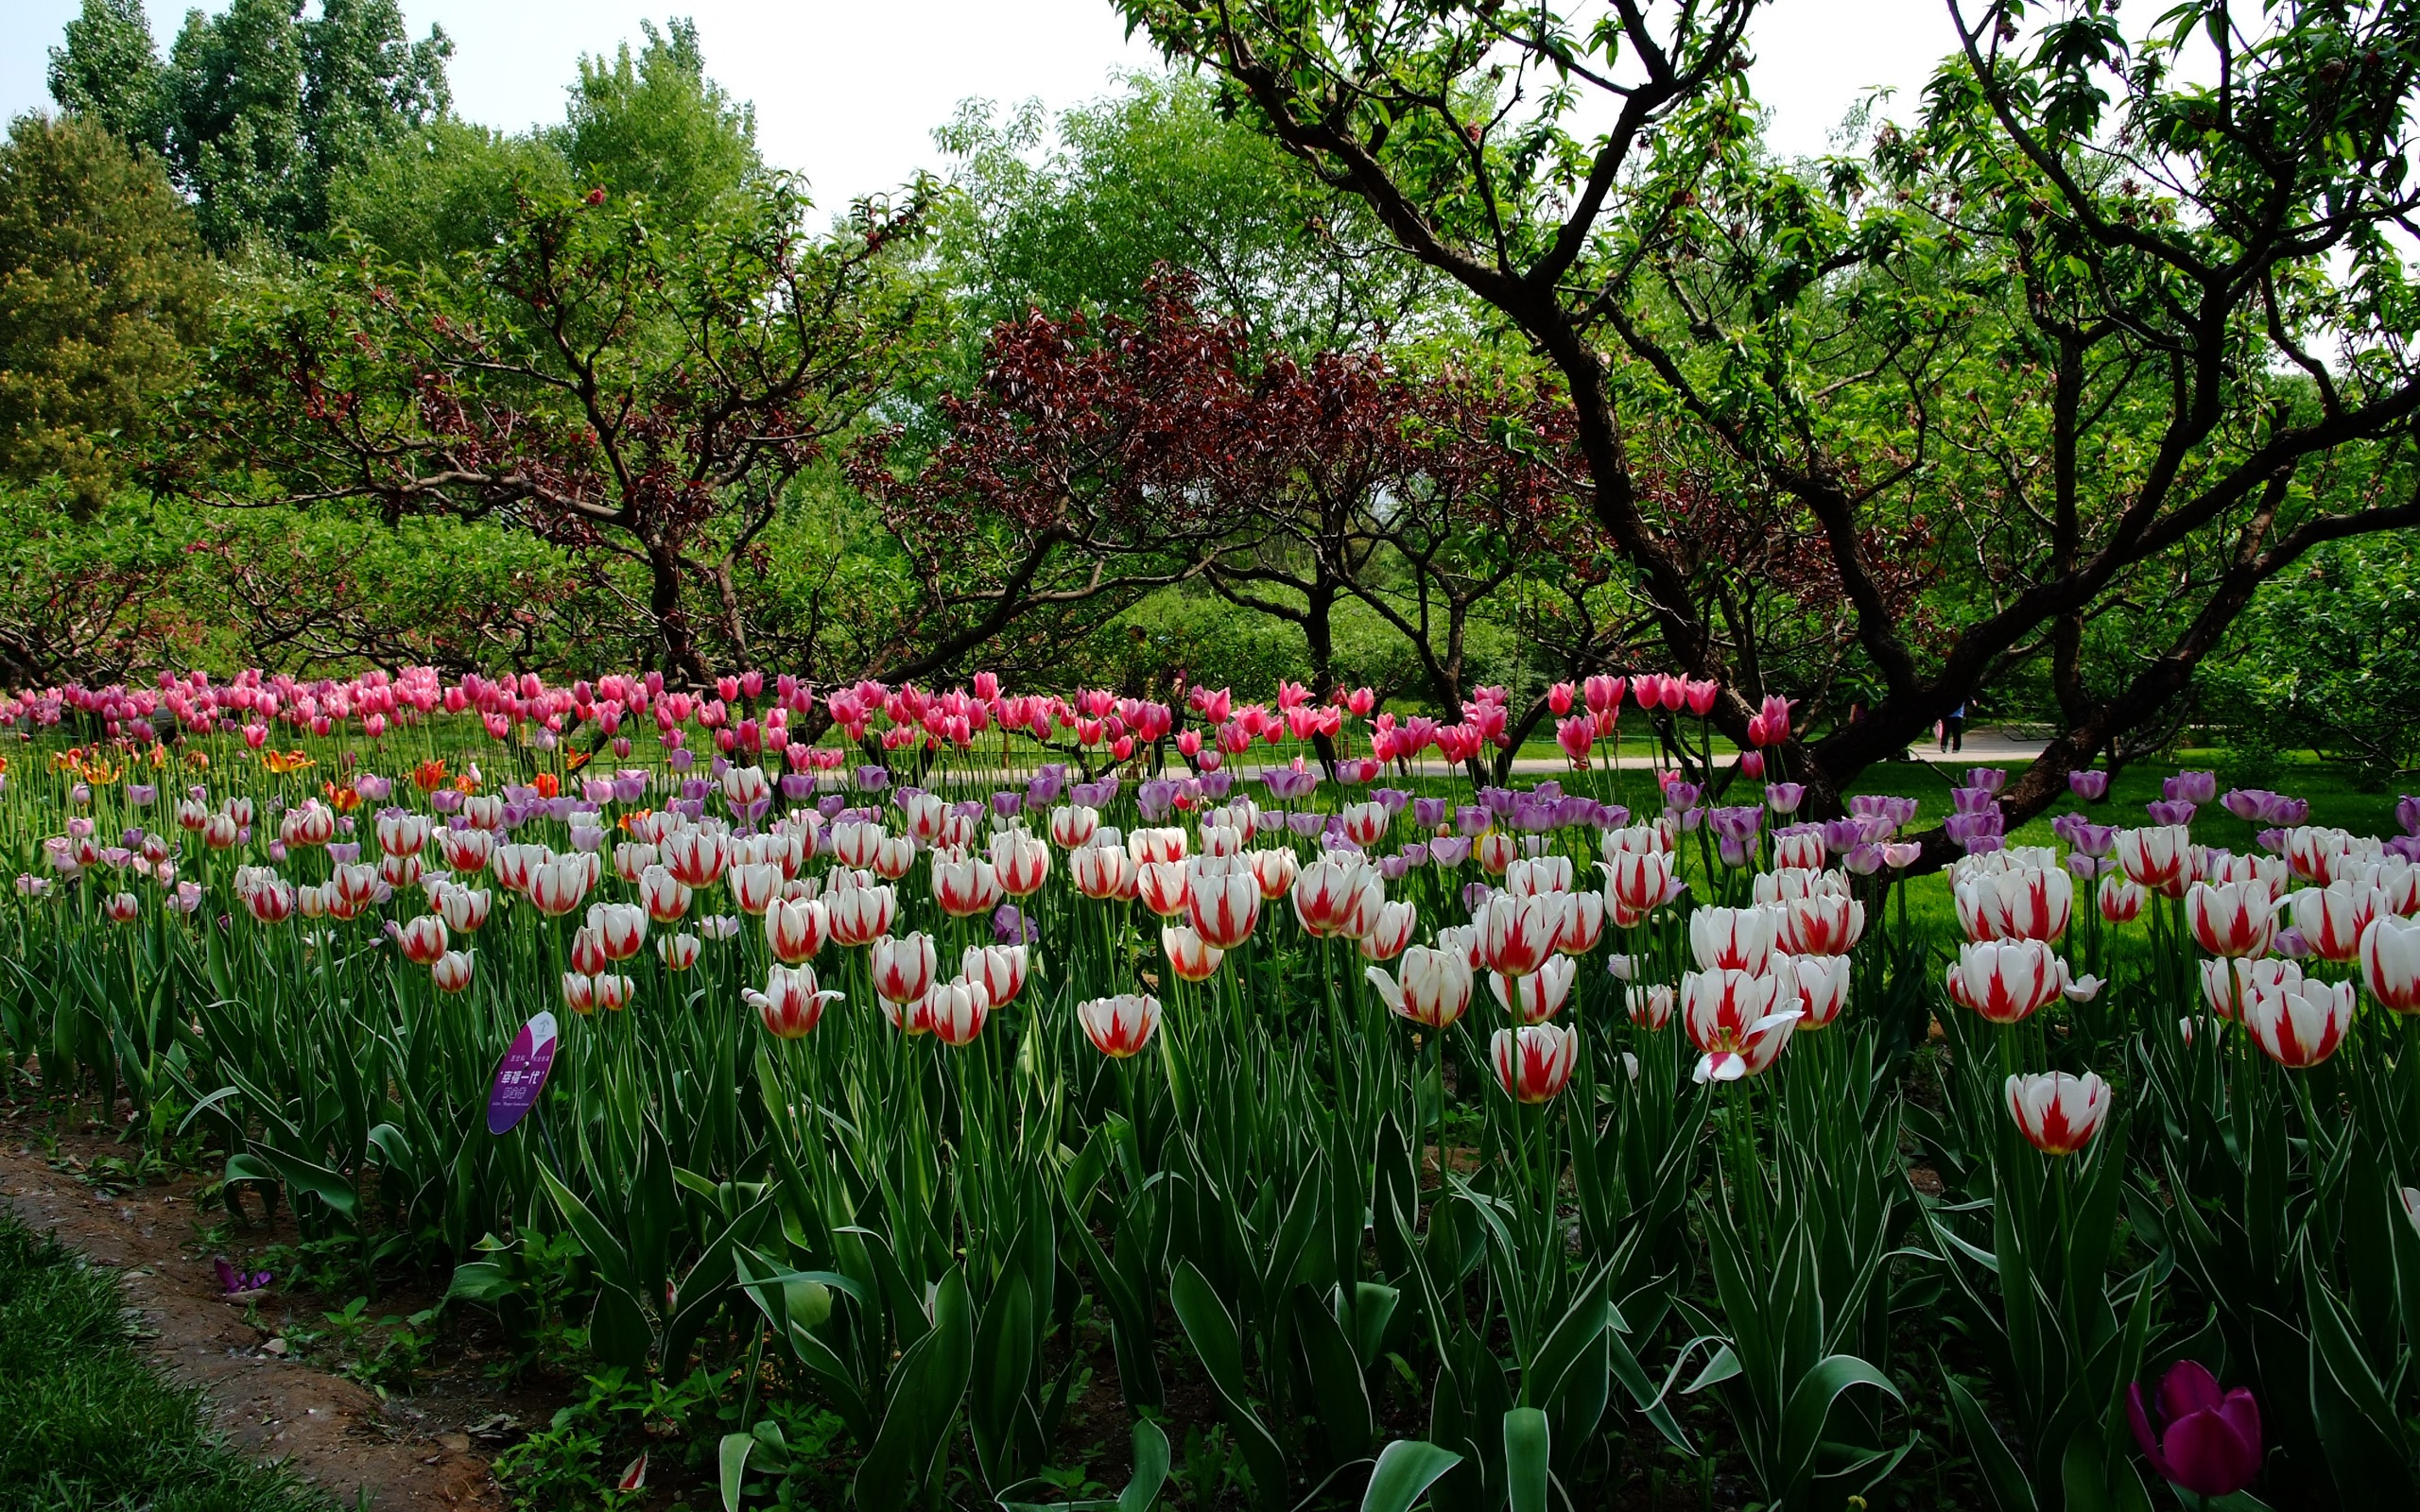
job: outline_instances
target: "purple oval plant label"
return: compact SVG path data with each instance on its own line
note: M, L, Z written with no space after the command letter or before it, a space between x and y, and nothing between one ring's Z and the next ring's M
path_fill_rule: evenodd
M548 1074L559 1043L556 1021L550 1011L541 1011L525 1024L500 1062L492 1088L487 1115L488 1127L493 1135L501 1135L512 1129L536 1103Z

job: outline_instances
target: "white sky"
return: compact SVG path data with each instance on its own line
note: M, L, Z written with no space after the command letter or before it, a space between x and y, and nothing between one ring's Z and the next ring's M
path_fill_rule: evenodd
M507 129L559 119L578 57L639 40L641 19L681 13L697 19L710 75L757 108L761 148L769 162L805 173L818 201L836 209L853 196L898 185L916 168L939 163L929 132L971 95L1011 102L1037 96L1054 110L1109 92L1113 71L1156 63L1149 47L1128 41L1109 0L677 0L646 6L619 0L402 0L406 23L416 36L441 25L458 44L450 71L458 113ZM1773 112L1773 146L1786 156L1826 150L1831 130L1868 87L1895 86L1899 114L1913 113L1923 80L1955 42L1943 0L1779 0L1755 24L1756 92ZM0 0L0 113L48 106L44 69L78 0ZM171 0L148 0L153 29L164 53L184 10Z

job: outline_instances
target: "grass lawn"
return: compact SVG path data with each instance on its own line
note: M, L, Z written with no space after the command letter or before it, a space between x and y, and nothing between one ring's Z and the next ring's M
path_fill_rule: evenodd
M57 1242L32 1234L11 1212L0 1208L0 1505L20 1512L324 1512L329 1504L281 1470L255 1466L223 1447L210 1433L198 1393L164 1381L136 1349L117 1281Z

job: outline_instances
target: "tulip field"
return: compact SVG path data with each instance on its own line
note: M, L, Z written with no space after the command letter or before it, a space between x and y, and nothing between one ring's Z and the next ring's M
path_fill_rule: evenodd
M732 1409L689 1469L727 1507L809 1503L772 1402L827 1410L855 1506L1517 1508L2420 1506L2420 799L2403 799L2391 838L2314 826L2302 800L2184 771L2124 814L2103 772L2076 773L2047 847L2011 843L1991 767L1951 778L1945 805L1869 793L1819 816L1789 773L1709 738L1711 686L1650 675L1555 689L1562 776L1499 788L1469 776L1505 727L1485 693L1452 722L1375 713L1367 694L1138 697L796 684L752 674L695 692L636 675L557 686L408 671L339 682L164 675L155 686L44 689L0 699L0 836L9 870L0 1046L46 1096L100 1102L147 1142L205 1138L236 1212L276 1204L369 1265L450 1277L446 1303L526 1331L560 1312L592 1369L717 1380ZM1116 1426L1072 1491L1076 1419ZM2222 813L2257 834L2240 854L2196 839ZM1773 699L1753 729L1778 761L1792 712ZM1659 743L1654 768L1604 759L1625 734Z

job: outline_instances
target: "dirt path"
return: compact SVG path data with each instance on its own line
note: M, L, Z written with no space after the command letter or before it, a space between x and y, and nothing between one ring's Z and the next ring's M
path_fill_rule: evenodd
M129 1302L141 1315L150 1347L174 1376L205 1389L219 1427L242 1452L285 1461L350 1510L364 1491L377 1512L501 1512L506 1504L465 1430L474 1405L438 1394L388 1402L354 1382L277 1355L269 1334L248 1321L244 1307L224 1301L209 1255L199 1247L198 1231L217 1215L195 1211L191 1177L128 1188L78 1179L76 1165L56 1168L20 1104L0 1125L0 1196L35 1229L53 1232L100 1264L122 1271ZM62 1163L79 1159L78 1145L115 1150L104 1141L69 1139L60 1143Z

